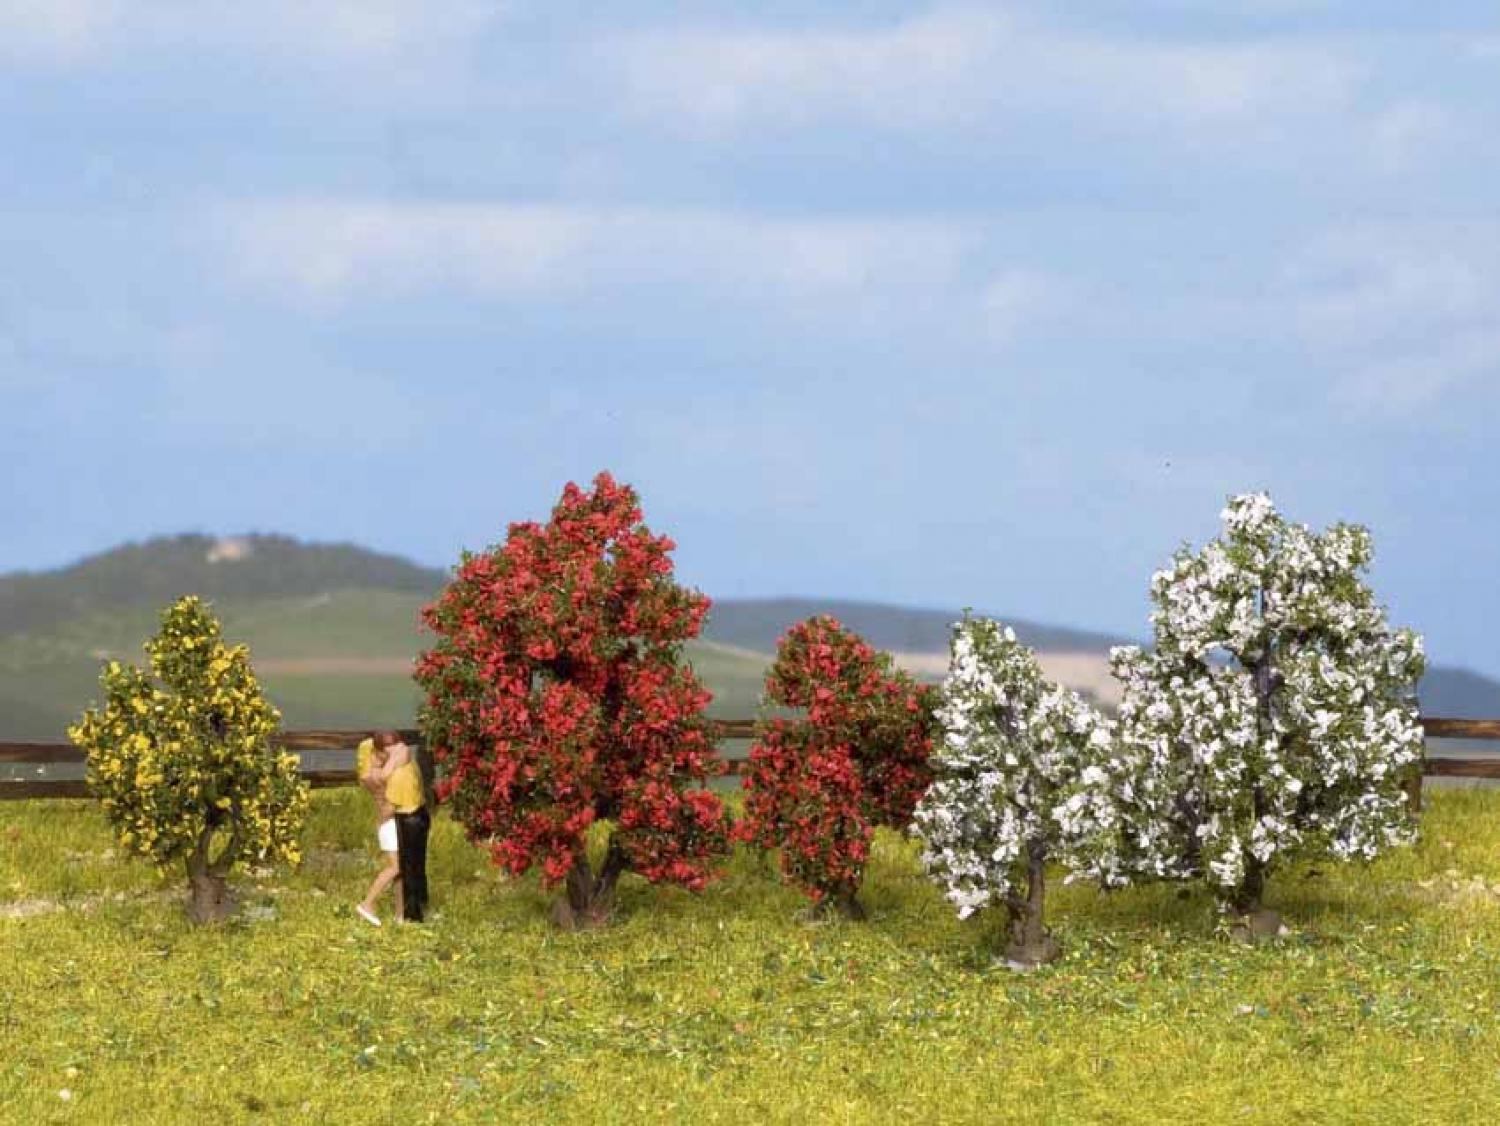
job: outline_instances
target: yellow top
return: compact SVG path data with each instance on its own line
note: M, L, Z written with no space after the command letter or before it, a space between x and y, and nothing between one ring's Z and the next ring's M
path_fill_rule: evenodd
M368 771L374 750L373 739L367 737L360 742L357 747L355 772L357 777L363 775Z
M421 775L415 761L409 759L390 775L386 784L386 797L398 814L414 813L424 805L424 799Z

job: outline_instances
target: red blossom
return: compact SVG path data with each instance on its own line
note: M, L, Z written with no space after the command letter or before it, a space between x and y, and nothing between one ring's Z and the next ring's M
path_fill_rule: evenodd
M681 659L681 644L698 633L710 600L673 582L669 540L646 529L635 491L600 473L589 492L569 483L547 524L513 523L505 542L482 554L465 554L451 583L422 616L438 640L418 661L415 676L427 696L420 712L424 737L447 772L438 789L471 839L488 846L495 863L517 874L537 866L549 885L564 880L584 850L587 831L595 821L611 821L631 868L649 879L702 888L727 847L728 824L720 801L701 786L719 769L703 712L711 696Z
M736 829L738 839L780 850L783 873L817 901L829 896L851 896L859 889L874 829L881 825L904 829L930 780L928 761L933 746L935 691L894 669L888 654L880 654L829 616L818 616L796 626L781 639L776 660L766 678L766 700L775 705L806 709L805 719L765 721L752 748L745 783L745 816Z

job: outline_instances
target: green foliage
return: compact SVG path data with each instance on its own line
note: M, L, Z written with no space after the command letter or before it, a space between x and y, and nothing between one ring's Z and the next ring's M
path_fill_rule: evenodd
M540 917L547 898L535 881L498 877L445 814L435 823L430 860L438 918L423 927L368 928L350 910L376 866L368 797L354 789L314 793L303 868L273 888L252 877L242 917L222 936L198 932L162 905L179 894L145 866L123 864L97 806L83 802L0 802L0 957L15 1004L0 1006L0 1120L11 1122L570 1122L1361 1122L1490 1122L1500 1107L1500 792L1432 792L1423 843L1362 868L1290 868L1276 886L1277 906L1308 929L1257 949L1236 948L1214 934L1211 897L1155 886L1102 895L1081 885L1057 888L1052 903L1067 954L1050 968L1017 976L989 962L993 936L961 923L920 872L915 844L878 832L864 886L869 925L797 922L798 891L778 884L761 856L741 849L723 879L698 896L627 877L620 887L622 921L607 934L558 934Z
M88 781L126 850L161 865L206 856L216 834L226 839L208 865L218 877L238 863L298 862L307 803L307 785L298 777L296 756L275 751L270 741L280 716L265 699L250 668L246 647L225 645L218 624L198 598L181 598L162 614L160 632L145 645L153 673L112 660L103 671L104 708L88 710L68 735L87 755Z

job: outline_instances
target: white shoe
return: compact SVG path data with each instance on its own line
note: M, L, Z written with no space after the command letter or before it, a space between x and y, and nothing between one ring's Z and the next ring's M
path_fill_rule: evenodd
M356 905L355 909L358 915L373 926L380 927L382 924L380 918L372 912L365 908L362 903Z

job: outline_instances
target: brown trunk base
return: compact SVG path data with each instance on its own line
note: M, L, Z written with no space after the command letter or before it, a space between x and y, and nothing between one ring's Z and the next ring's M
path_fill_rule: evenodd
M1040 937L1025 941L1013 939L1007 946L1003 956L1006 963L1010 968L1023 971L1028 970L1057 961L1062 956L1062 947L1049 933L1044 932Z
M232 916L235 908L235 901L224 877L203 873L190 876L191 895L188 906L188 913L192 922L199 925L211 925L224 922Z
M614 912L613 902L593 902L578 906L571 903L567 895L561 895L554 901L550 911L550 920L558 929L571 932L595 929L608 925L612 920Z
M190 890L188 913L193 924L208 925L222 923L233 915L236 903L225 879L239 855L241 844L240 826L236 825L232 828L228 842L223 845L217 858L210 860L210 847L217 828L213 815L199 832L194 850L185 858Z
M851 921L860 922L866 921L868 917L866 910L853 892L843 894L829 895L816 902L811 910L811 917L816 920L825 920L835 916Z
M611 838L602 870L596 876L586 856L579 856L567 876L563 894L554 903L550 911L551 922L561 930L576 931L599 928L612 922L615 910L615 887L626 866L626 858L617 841Z
M1407 813L1414 818L1420 815L1423 809L1423 772L1422 765L1419 761L1407 774L1401 784L1407 800Z
M1257 908L1252 910L1230 914L1229 919L1229 935L1232 940L1246 944L1255 944L1289 933L1279 913L1266 908Z
M1025 898L1013 897L1008 901L1009 924L1008 929L1009 941L1004 953L1005 962L1012 969L1026 971L1058 960L1062 953L1061 947L1044 924L1046 885L1045 881L1046 841L1039 837L1027 842L1027 881Z

